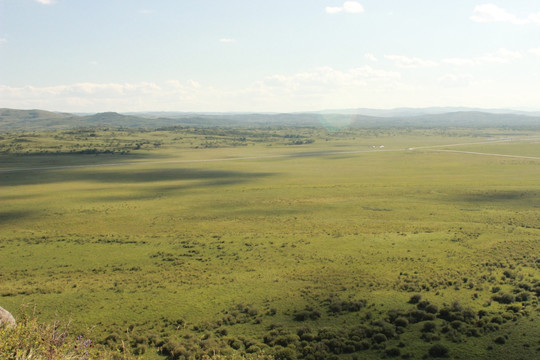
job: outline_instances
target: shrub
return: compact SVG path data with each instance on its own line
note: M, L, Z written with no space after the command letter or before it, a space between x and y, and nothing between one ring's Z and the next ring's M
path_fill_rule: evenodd
M516 276L515 273L510 270L505 270L503 273L503 275L507 278L511 279L515 279Z
M4 327L0 326L0 359L47 359L52 360L75 359L91 358L102 359L113 359L114 354L106 350L95 345L93 341L85 336L74 336L70 334L69 326L58 321L49 324L45 323L40 323L37 318L24 315L18 320L16 327ZM133 359L134 357L129 354L128 349L122 349L124 359Z
M417 323L415 322L420 322L425 320L426 312L422 310L413 310L408 313L408 314L412 322Z
M491 298L495 301L502 304L510 304L514 302L515 302L515 298L513 295L504 293L502 293L500 294L495 295Z
M374 331L374 333L379 333L383 334L388 338L393 338L396 334L395 329L396 331L395 326L387 322L382 320L377 320L379 321L372 322L372 327Z
M521 294L516 295L515 300L519 302L525 302L529 300L530 298L530 294L526 292L519 293Z
M449 350L445 345L438 343L439 344L434 344L428 351L430 356L435 357L446 357L448 354Z
M434 333L429 332L425 332L419 337L422 339L427 342L439 341L440 340L440 336Z
M425 310L425 309L430 303L430 302L426 300L421 300L423 301L418 302L416 306L417 308L417 309L421 310Z
M394 320L394 325L396 326L403 327L407 327L409 325L409 321L405 318L403 317L399 317Z
M228 334L228 330L225 328L221 328L216 330L216 334L220 336L227 336Z
M307 307L303 310L298 310L294 311L293 316L293 317L295 321L305 321L309 319L314 320L318 319L321 315L320 312L310 307Z
M450 324L452 328L457 329L458 329L462 327L464 323L462 321L458 320L455 320L450 323Z
M134 351L134 354L137 355L141 355L145 354L147 350L147 346L144 344L138 343Z
M275 351L274 358L277 360L293 360L297 359L297 355L295 350L291 348L287 347L285 348L279 348Z
M388 348L385 352L385 355L389 357L396 357L401 355L401 352L399 348L394 347L389 349Z
M464 308L461 313L465 321L467 321L472 320L477 318L477 313L472 309L468 307L466 308Z
M531 291L532 290L532 286L530 284L526 283L522 283L518 284L518 287L522 289L527 291Z
M434 332L436 328L436 324L433 322L425 322L422 329L422 332Z
M246 349L246 353L251 354L255 353L259 353L261 350L262 349L258 346L256 345L252 345Z
M408 302L411 304L415 304L419 303L422 297L420 294L415 294L411 296Z
M382 343L386 341L387 341L387 337L383 334L382 333L378 333L373 336L373 341L377 343Z
M346 312L357 312L364 308L367 302L365 300L349 301L344 301L337 299L330 298L331 303L329 305L329 312L333 313Z

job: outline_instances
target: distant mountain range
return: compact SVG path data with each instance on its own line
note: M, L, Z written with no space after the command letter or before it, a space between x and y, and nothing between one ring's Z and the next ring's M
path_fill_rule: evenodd
M431 115L462 112L480 112L494 114L508 114L532 116L540 116L540 111L530 111L506 109L486 109L478 108L456 107L429 107L425 108L405 108L383 109L355 108L357 109L325 110L318 112L321 113L355 114L380 117L410 117L424 115Z
M146 112L121 114L114 112L107 112L88 115L52 112L41 110L0 109L0 132L19 131L34 131L103 126L152 129L175 126L213 127L234 126L320 126L335 128L346 126L357 127L414 127L427 128L438 127L523 128L540 129L540 112L533 112L499 109L482 109L437 107L439 108L402 108L386 110L374 109L352 109L294 113L207 113L177 112Z

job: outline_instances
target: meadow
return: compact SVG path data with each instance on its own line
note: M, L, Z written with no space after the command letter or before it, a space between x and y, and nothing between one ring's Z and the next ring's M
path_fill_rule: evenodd
M171 127L144 131L100 127L46 132L15 132L0 135L0 305L19 317L31 307L46 321L68 318L80 333L88 331L101 345L119 349L123 340L136 356L175 359L220 355L239 358L314 359L356 359L444 357L456 359L531 359L540 357L540 132L535 130L440 128L433 129L288 127L228 128Z

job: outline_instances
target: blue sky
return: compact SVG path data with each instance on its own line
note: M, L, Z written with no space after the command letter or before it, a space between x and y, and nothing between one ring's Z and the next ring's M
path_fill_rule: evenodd
M365 107L374 108L456 106L539 109L540 89L540 2L529 0L483 2L472 0L362 0L358 1L322 0L0 0L0 107L77 112L120 111L275 111L280 112Z

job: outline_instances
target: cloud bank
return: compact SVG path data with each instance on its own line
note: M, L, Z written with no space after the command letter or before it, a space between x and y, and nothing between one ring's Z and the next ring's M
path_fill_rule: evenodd
M343 12L348 13L361 13L365 12L363 7L359 2L355 1L346 1L342 6L334 7L326 7L325 9L326 13L331 14L335 14Z
M509 12L505 9L493 4L483 4L475 7L473 14L470 18L473 21L483 23L494 22L498 22L509 23L517 25L522 25L532 23L540 23L540 13L531 13L524 17L519 17Z
M29 86L15 87L0 85L0 107L29 108L38 108L58 111L79 112L122 111L146 111L153 110L176 111L295 111L300 108L308 110L319 107L338 107L349 106L356 103L359 96L375 98L389 89L394 89L402 76L397 72L389 71L364 66L345 70L323 67L293 74L276 74L255 82L249 86L239 89L219 89L199 83L193 80L183 82L172 80L159 83L153 82L127 83L78 83L74 84L42 87ZM246 108L240 108L238 104L245 104Z

